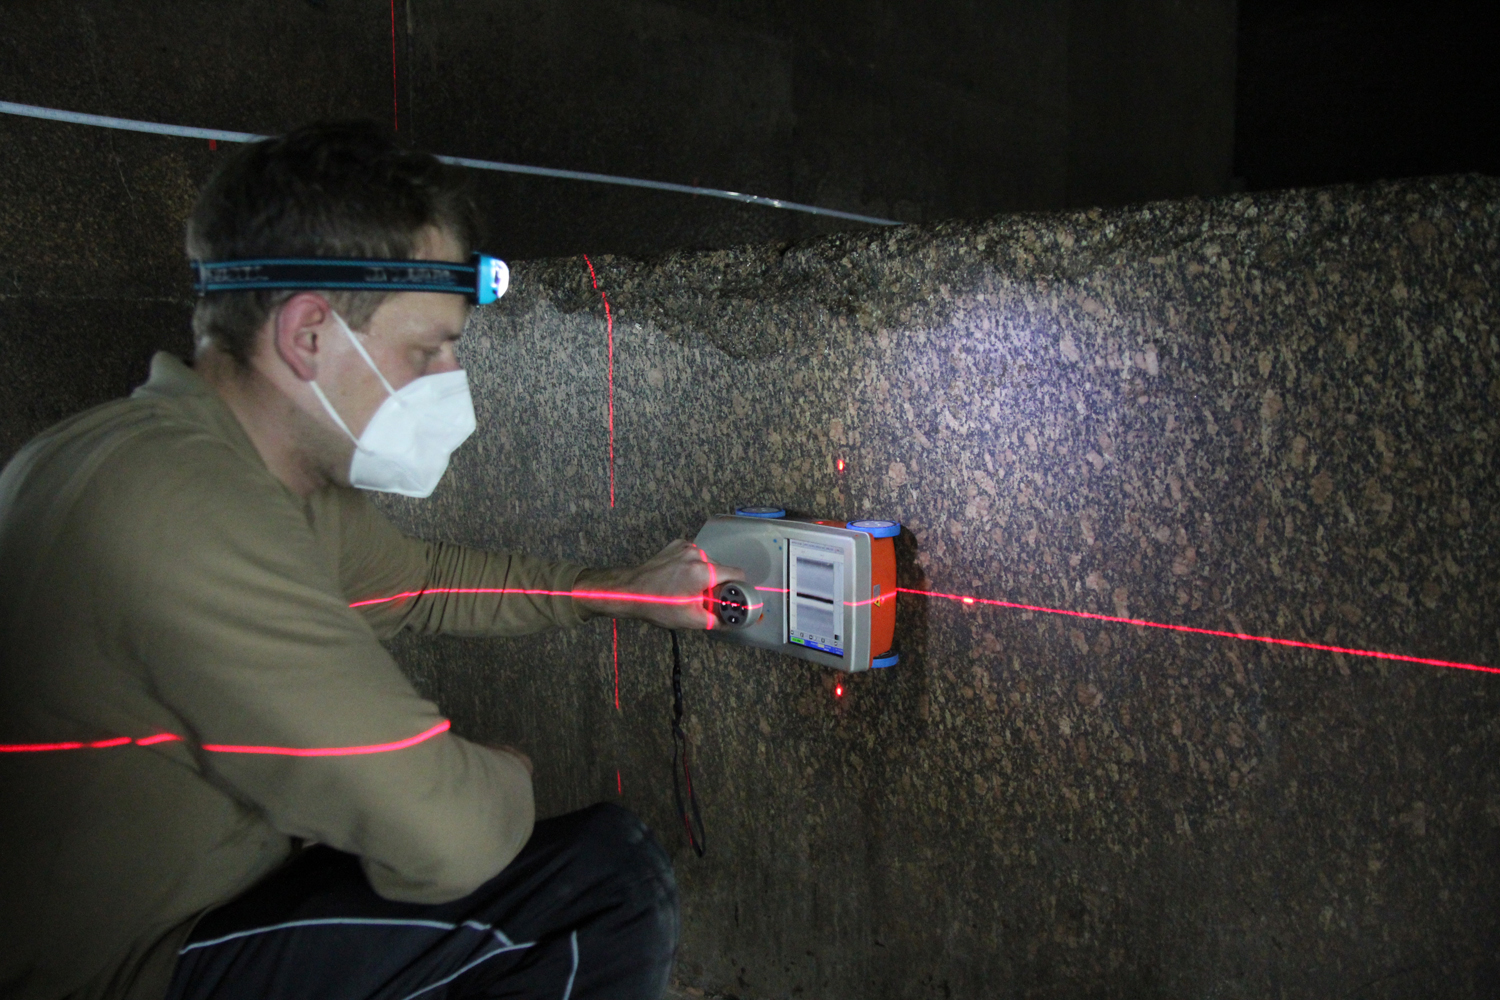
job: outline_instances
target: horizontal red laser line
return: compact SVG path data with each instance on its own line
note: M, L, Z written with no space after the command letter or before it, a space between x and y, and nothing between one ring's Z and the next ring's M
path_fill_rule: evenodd
M971 606L982 605L1204 635L1394 661L1500 675L1500 668L1459 661L1452 661L1281 638L1138 619L911 588L898 588L898 593L954 601ZM411 747L449 730L451 722L445 719L422 733L399 741L361 746L309 748L213 744L204 744L202 749L209 752L313 757L348 756L389 752ZM615 599L648 603L689 604L700 602L702 597L663 598L604 591L558 591L523 588L435 588L353 603L354 608L436 593L514 594ZM86 749L103 749L130 745L145 746L184 740L176 734L163 733L141 738L117 737L100 740L25 744L0 744L0 753L41 752ZM759 591L787 593L786 589L760 587ZM845 602L852 606L871 602Z
M422 590L410 591L384 597L369 599L351 603L351 609L419 597L431 594L479 594L565 597L619 601L650 604L689 605L701 604L703 596L667 597L621 592L586 590L567 591L526 588L427 588Z
M360 746L303 749L265 746L247 746L212 744L202 745L205 751L224 753L257 754L304 757L349 756L390 752L406 748L421 743L450 729L450 720L444 720L425 731L405 739L388 743Z
M210 752L309 757L349 756L388 752L408 748L449 730L451 725L450 720L444 720L429 729L412 737L388 743L360 746L317 748L298 748L212 744L203 744L202 749ZM98 749L130 745L148 746L166 742L184 741L182 737L168 732L133 740L127 736L89 742L71 742L36 744L0 744L0 752L38 752L83 749Z
M956 594L899 587L896 592L953 601L971 606L982 605L1138 626L1365 657L1494 674L1500 674L1500 668L1465 662L1413 656L1387 652L1167 623ZM435 588L424 591L415 591L353 603L351 607L360 607L436 593L518 594L540 596L566 596L645 603L689 605L702 601L700 597L667 598L605 591L554 591L513 588ZM786 588L755 587L756 592L789 594ZM871 598L863 601L844 603L855 607L879 602L885 598Z
M1500 668L1464 662L1418 657L1373 650L1367 650L1236 632L1217 630L1086 612L1046 607L970 596L904 588L898 588L899 593L956 601L968 605L983 605L1155 628L1256 642L1418 664L1496 674L1500 674Z

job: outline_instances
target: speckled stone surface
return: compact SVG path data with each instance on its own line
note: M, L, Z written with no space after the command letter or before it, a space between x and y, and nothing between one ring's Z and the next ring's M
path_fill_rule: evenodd
M616 506L609 507L605 309L582 258L518 264L510 296L477 315L463 349L482 426L432 501L389 505L403 525L431 535L604 564L639 560L738 502L776 502L814 515L899 517L904 586L1500 666L1497 280L1500 180L1467 177L919 228L649 260L593 259L614 318ZM668 637L632 622L619 625L619 711L609 622L515 641L401 640L397 653L467 735L519 744L534 755L543 814L619 796L654 825L677 860L685 918L679 975L685 986L741 997L1485 997L1500 984L1500 677L902 596L898 668L852 677L836 701L830 673L804 662L688 637L686 688L710 853L693 858L671 810Z

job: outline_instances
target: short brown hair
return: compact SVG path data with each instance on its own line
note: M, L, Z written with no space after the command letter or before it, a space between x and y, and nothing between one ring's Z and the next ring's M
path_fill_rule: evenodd
M215 261L277 257L343 257L377 259L411 259L423 230L434 226L450 233L466 254L476 242L475 211L459 171L428 154L399 148L371 121L311 123L282 136L254 142L232 154L205 185L186 224L186 253L191 260ZM297 293L291 289L209 293L198 300L192 323L199 350L212 343L245 367L253 351L255 334L280 305ZM389 292L344 292L325 292L334 308L356 329L365 325Z

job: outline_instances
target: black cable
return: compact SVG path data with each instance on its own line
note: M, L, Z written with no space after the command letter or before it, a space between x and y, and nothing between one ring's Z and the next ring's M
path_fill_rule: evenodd
M672 773L676 807L685 827L690 845L700 858L705 854L705 829L693 787L689 764L688 740L682 725L684 706L682 683L682 665L678 634L670 630L673 659L672 682L674 704L672 726L674 743ZM687 788L687 803L692 816L684 805L682 790L683 778Z

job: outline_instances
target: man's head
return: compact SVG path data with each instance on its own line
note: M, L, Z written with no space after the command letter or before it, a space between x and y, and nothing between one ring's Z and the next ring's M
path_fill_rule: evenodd
M214 261L296 257L415 259L434 228L448 235L462 261L472 248L476 236L474 210L458 171L428 154L400 149L370 122L317 123L240 148L216 172L201 193L187 222L186 249L189 259ZM288 290L210 293L198 302L193 322L199 352L212 345L242 365L248 364L257 337L278 307L297 294ZM323 296L355 329L362 329L390 292L328 292Z
M224 394L228 380L242 383L231 404L263 450L282 451L300 483L349 482L350 435L359 436L388 395L418 378L457 370L454 348L470 308L463 296L443 293L263 290L209 293L200 300L194 316L198 366ZM309 126L238 150L206 185L187 224L187 251L190 259L218 261L307 257L466 261L474 238L474 212L455 171L429 155L398 149L370 123L332 123ZM344 426L332 420L316 393L322 392Z

